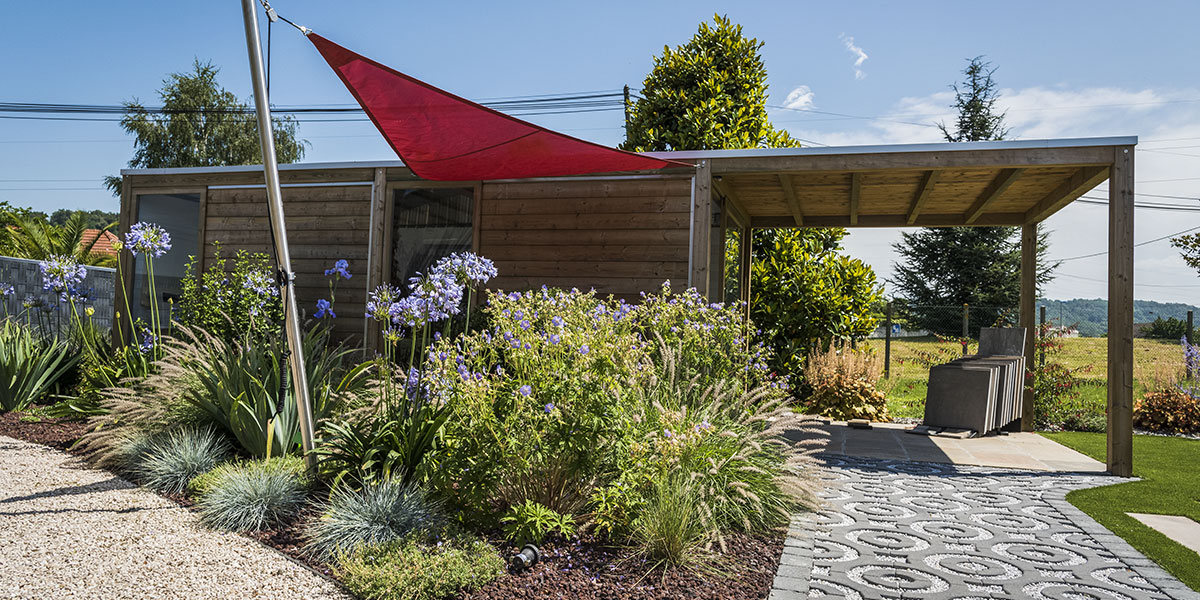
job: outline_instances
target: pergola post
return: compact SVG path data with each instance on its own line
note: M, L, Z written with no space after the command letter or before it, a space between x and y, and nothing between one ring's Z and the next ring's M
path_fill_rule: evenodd
M1027 372L1032 372L1035 358L1036 329L1034 318L1036 296L1037 224L1025 224L1021 230L1021 264L1019 310L1019 326L1026 330L1024 353ZM1025 386L1023 391L1021 427L1021 431L1033 431L1035 427L1034 391L1031 386Z
M709 289L711 257L711 237L713 221L712 214L712 173L710 160L703 160L698 163L693 180L692 197L688 287L694 288L706 298L710 297Z
M1127 477L1132 475L1133 340L1134 190L1134 146L1116 146L1109 179L1109 253L1107 368L1108 424L1107 429L1107 465L1109 472L1116 476Z

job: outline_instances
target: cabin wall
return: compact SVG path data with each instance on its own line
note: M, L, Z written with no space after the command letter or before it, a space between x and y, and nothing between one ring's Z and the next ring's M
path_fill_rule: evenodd
M667 279L678 289L686 287L688 272L691 190L690 177L641 177L492 183L483 182L478 225L480 254L495 261L500 275L488 286L494 289L521 291L545 285L567 289L575 287L636 301L642 291L657 291Z

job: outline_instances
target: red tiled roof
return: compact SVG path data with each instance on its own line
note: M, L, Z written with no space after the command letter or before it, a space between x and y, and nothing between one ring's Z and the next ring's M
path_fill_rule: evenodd
M119 242L119 238L110 231L104 231L102 238L93 245L91 250L93 254L113 256L118 256L118 251L115 245ZM81 238L80 245L85 247L98 237L102 230L96 229L86 229L83 233Z

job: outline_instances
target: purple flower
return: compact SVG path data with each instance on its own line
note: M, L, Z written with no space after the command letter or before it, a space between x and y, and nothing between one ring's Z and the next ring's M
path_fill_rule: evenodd
M530 321L526 320L522 320L519 324L523 331L524 330L528 330L531 326L531 325Z
M664 429L664 437L670 439L674 437L674 435L670 430L666 429Z
M517 391L518 394L525 397L529 397L532 393L532 389L530 385L522 385Z
M590 350L589 346L585 344L579 348L579 351L581 355L587 355L590 351Z
M161 256L172 247L169 233L164 229L156 225L145 222L138 222L130 227L125 240L125 244L135 256L140 252L146 253L156 258Z
M78 288L86 276L87 272L86 268L78 263L73 257L67 256L53 255L39 264L43 279L43 289L58 293L64 301L71 297L76 297Z
M469 284L473 286L485 284L491 278L496 276L498 272L492 261L470 252L452 254L439 260L430 271L431 275L440 276L448 275L452 277L459 283L463 285Z
M564 320L559 316L554 316L552 319L552 324L557 327L564 327Z
M5 296L9 296L15 294L15 287L10 283L0 284L0 295Z
M551 334L548 339L551 345L556 345L560 343L561 337L557 334Z
M325 276L335 275L349 280L352 276L348 270L348 261L344 259L341 259L336 261L333 267L324 271Z
M328 317L331 318L336 318L336 315L332 309L331 303L325 299L319 299L316 304L318 309L314 316L319 319Z
M142 353L147 353L151 351L157 343L157 337L148 329L143 329L142 334L142 339L139 345L139 348Z
M545 406L545 411L546 413L550 413L555 409L555 405L552 403L547 403Z

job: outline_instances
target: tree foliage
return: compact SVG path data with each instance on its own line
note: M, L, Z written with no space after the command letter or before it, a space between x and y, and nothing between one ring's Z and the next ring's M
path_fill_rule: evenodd
M1181 256L1187 265L1200 273L1200 233L1193 233L1175 237L1170 240L1172 246L1179 249Z
M120 124L126 132L135 135L135 153L128 166L135 168L193 167L260 164L261 158L256 118L249 106L217 83L216 79L219 69L211 64L195 60L191 73L173 73L165 80L159 93L164 111L160 114L153 114L137 100L125 102L126 113ZM279 163L295 162L303 157L306 143L296 137L298 122L290 116L272 118L277 156ZM116 195L120 192L120 177L110 176L105 179L106 186Z
M945 313L925 308L921 305L960 306L964 303L984 307L979 319L973 318L972 331L978 331L978 326L990 326L1001 316L1002 310L1015 308L1019 304L1021 259L1020 227L964 227L960 228L928 228L904 234L894 248L900 258L891 281L897 292L910 306L910 317L925 329L939 333L956 335L961 333L961 322L945 319ZM955 93L955 101L952 105L959 113L952 130L944 123L937 124L948 142L1003 140L1008 132L1004 124L1004 113L996 112L995 105L999 97L993 75L996 69L981 57L971 58L962 72L964 80L951 86ZM1050 282L1057 264L1051 264L1044 258L1049 245L1048 234L1039 224L1037 239L1037 284L1042 286Z
M4 239L0 241L0 247L7 256L37 260L44 260L54 256L73 256L80 264L101 266L115 266L115 257L93 252L93 248L102 237L98 235L84 244L84 232L88 229L100 229L102 233L112 228L115 222L99 228L89 227L87 212L77 211L70 214L62 225L54 225L40 213L27 212L13 215L11 224L6 227Z
M734 25L726 16L714 15L714 24L701 23L698 31L689 42L674 49L664 47L662 56L654 58L654 67L643 83L642 96L630 105L626 140L622 147L634 151L655 151L776 147L792 147L800 145L784 131L777 130L768 121L765 102L767 97L766 69L759 52L764 44L754 38L743 36L741 25Z
M674 49L666 47L643 84L642 97L632 104L624 148L639 151L797 147L799 142L771 125L766 113L767 73L760 54L763 43L742 33L742 27L717 14L713 24L703 23L690 41ZM774 367L777 372L800 374L808 348L833 340L862 339L876 326L867 310L881 295L870 266L839 253L845 229L804 229L796 230L759 230L752 236L751 316L762 329L764 341L777 352ZM741 243L740 236L728 236L726 243Z
M48 218L50 225L63 226L71 219L74 214L78 213L82 215L86 227L90 229L103 229L117 223L119 219L119 215L114 212L98 210L84 211L75 211L68 209L57 209Z

